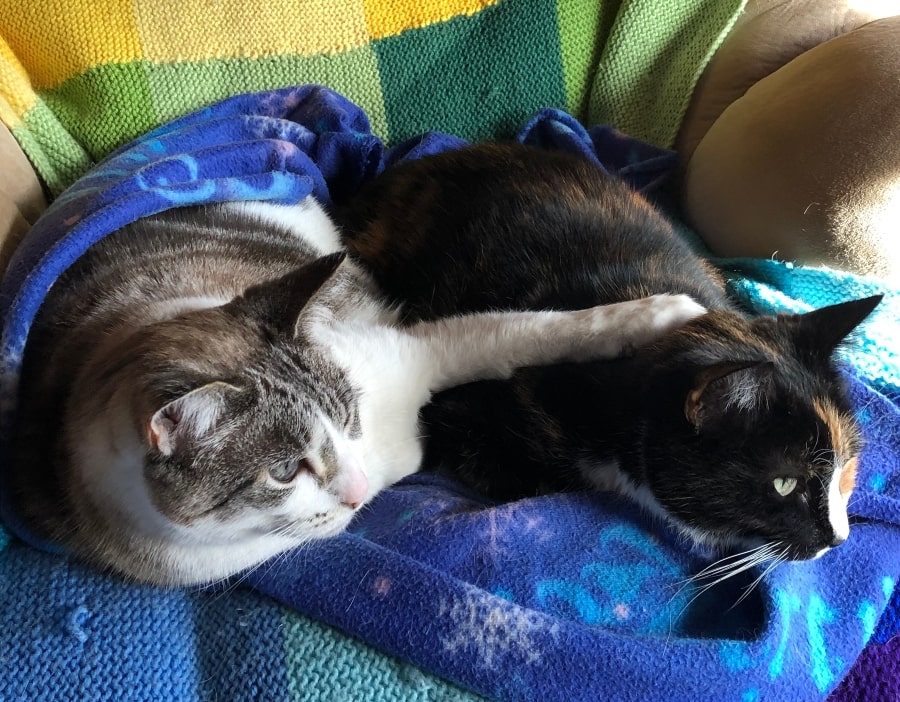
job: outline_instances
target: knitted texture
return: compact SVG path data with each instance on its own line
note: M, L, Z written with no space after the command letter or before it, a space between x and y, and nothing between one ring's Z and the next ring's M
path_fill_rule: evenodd
M592 123L604 121L663 146L671 144L697 77L745 0L586 0L273 0L264 8L238 0L223 0L214 3L165 0L33 0L0 3L0 95L9 105L0 112L52 193L57 195L93 162L144 132L203 105L238 93L308 83L327 84L365 108L376 134L392 144L433 128L471 139L511 135L524 119L541 107L562 107Z
M781 566L770 573L752 572L701 595L684 581L708 563L708 554L687 549L677 536L609 493L552 495L501 505L487 504L452 481L422 474L383 491L343 535L294 551L240 578L235 585L208 592L163 591L123 584L13 539L0 554L0 660L4 660L3 693L13 699L391 699L462 699L465 693L390 657L395 656L497 700L671 700L718 699L818 699L846 693L897 689L896 666L877 664L893 656L900 548L900 409L849 369L846 379L867 441L853 503L854 526L849 541L816 561ZM311 193L325 202L349 196L387 163L460 146L462 139L431 133L386 152L359 108L326 89L307 87L235 98L179 120L114 153L55 202L21 245L0 290L3 343L1 437L8 437L19 365L31 318L52 280L92 242L140 216L191 202L254 198L291 203ZM639 187L652 185L672 163L672 156L605 128L586 130L565 114L547 109L526 124L518 138L532 144L580 153ZM260 593L360 638L389 657L280 609ZM754 593L735 606L743 587L762 575Z
M854 343L845 345L838 354L851 364L878 389L895 399L900 399L900 300L900 288L880 279L864 277L825 268L799 267L787 262L768 260L719 260L719 265L733 275L728 285L732 293L757 312L771 314L782 312L802 312L851 299L883 294L884 298L854 339Z
M670 145L674 141L693 89L702 71L745 5L745 0L702 0L698 3L679 0L622 0L616 19L608 39L604 44L590 101L590 120L613 124L633 136L655 143Z

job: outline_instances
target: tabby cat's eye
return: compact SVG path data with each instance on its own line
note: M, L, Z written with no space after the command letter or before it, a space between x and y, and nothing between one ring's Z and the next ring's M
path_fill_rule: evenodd
M797 478L785 477L783 478L775 478L773 481L773 485L777 493L782 496L786 496L792 493L795 489L797 485Z
M269 475L275 480L282 483L290 483L300 472L304 471L313 472L312 467L308 459L303 458L301 459L293 459L275 464L269 468Z

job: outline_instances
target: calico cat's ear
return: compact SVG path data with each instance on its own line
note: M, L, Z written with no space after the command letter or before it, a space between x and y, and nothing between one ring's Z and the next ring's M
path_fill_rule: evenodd
M725 362L706 367L695 375L693 385L686 398L684 408L684 415L698 433L708 428L730 412L753 410L761 404L774 369L774 364L770 362L748 361L744 362Z
M277 279L248 288L243 295L227 306L232 309L251 316L276 332L284 335L295 336L298 319L311 298L332 278L347 256L343 251L323 256Z
M230 395L239 392L239 388L224 382L213 382L191 391L168 403L153 414L147 430L149 444L162 455L170 456L179 448L194 442L204 436L215 427L225 408L227 399Z
M807 313L784 317L785 322L791 326L791 333L797 347L827 358L852 330L857 326L872 312L882 299L881 295L841 303L821 308Z

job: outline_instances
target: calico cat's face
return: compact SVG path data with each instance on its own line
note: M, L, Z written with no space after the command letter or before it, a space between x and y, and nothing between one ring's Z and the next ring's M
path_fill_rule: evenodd
M645 440L644 479L654 499L694 541L748 545L773 544L773 552L795 560L814 558L844 541L849 533L847 506L855 481L861 443L859 431L830 358L837 343L873 309L879 298L871 298L798 315L745 319L729 312L713 312L672 333L656 350L665 369L653 382Z
M361 450L357 394L344 373L306 335L307 303L339 266L342 256L329 256L279 280L254 288L225 306L196 312L149 327L114 353L115 362L103 364L106 378L94 376L86 385L95 397L81 396L72 402L80 408L68 440L90 501L106 505L100 512L118 514L118 528L137 545L149 544L172 562L174 578L192 582L210 580L298 544L339 533L370 494ZM154 571L127 573L145 579L158 579Z

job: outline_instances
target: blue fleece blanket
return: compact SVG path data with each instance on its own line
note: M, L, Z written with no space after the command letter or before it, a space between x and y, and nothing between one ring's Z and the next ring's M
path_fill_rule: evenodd
M445 479L420 474L384 491L341 536L291 553L240 578L257 591L465 687L502 700L690 699L745 700L843 698L897 683L895 667L866 664L841 682L861 654L878 659L897 631L897 581L900 571L900 409L888 398L897 396L897 292L890 289L887 304L847 350L847 378L867 442L851 511L855 518L850 540L818 561L747 573L703 593L687 579L708 564L710 554L691 550L663 525L652 522L615 496L603 494L554 495L494 506ZM7 442L14 418L18 373L30 324L50 285L91 243L133 220L178 205L249 198L293 203L311 194L326 203L346 197L391 162L460 146L461 139L434 133L387 151L357 107L325 88L306 86L227 100L154 131L110 156L57 200L21 245L0 289L2 344L0 437ZM91 678L119 680L116 695L124 699L286 698L298 683L273 664L262 679L244 682L240 692L210 688L215 675L253 675L245 654L276 657L271 643L292 650L285 633L265 618L232 628L219 658L186 651L216 635L206 630L223 609L249 607L241 589L216 593L194 613L198 595L127 586L13 541L0 554L0 658L14 664L6 678L12 697L46 698L46 675L29 676L26 666L63 666L73 682L55 698L91 698ZM519 140L582 153L639 188L651 188L673 164L673 155L628 139L607 127L586 131L565 113L544 110L522 129ZM730 262L733 290L758 310L774 311L862 296L876 283L823 271L795 270L774 262ZM24 540L31 540L3 491L2 516L6 526ZM72 664L90 659L119 669L78 673ZM762 575L754 592L735 606L745 587ZM116 605L98 618L92 609L103 601ZM115 634L117 621L133 627L128 635ZM254 598L249 605L263 612L269 606ZM41 593L35 604L23 602L29 593Z

